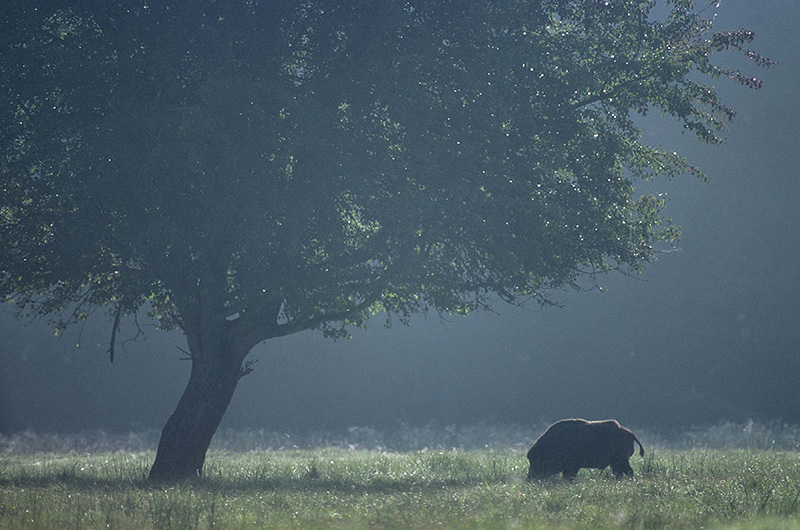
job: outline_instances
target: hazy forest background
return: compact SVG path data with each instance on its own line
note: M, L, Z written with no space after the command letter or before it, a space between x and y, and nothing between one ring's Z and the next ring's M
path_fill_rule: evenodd
M722 147L701 146L692 135L681 135L676 122L650 117L646 141L682 152L715 180L705 184L690 177L641 183L640 192L669 192L668 214L683 228L682 240L639 277L612 274L598 279L604 290L554 292L562 308L498 306L498 312L442 319L436 313L385 329L379 318L348 340L333 342L312 331L266 342L252 352L255 371L242 380L220 428L305 432L367 426L381 429L407 425L535 424L564 417L615 418L626 424L652 429L683 429L727 420L800 423L800 394L796 380L800 369L800 216L797 211L800 194L800 98L799 3L793 0L728 0L718 10L717 27L752 29L758 51L778 61L778 68L764 73L765 85L758 91L744 90L733 82L717 82L718 92L738 113ZM182 359L185 340L180 333L159 332L141 319L141 336L132 320L124 321L113 365L107 356L112 324L102 311L57 338L48 322L18 323L4 307L0 319L0 435L25 430L51 434L100 429L115 431L161 429L183 391L190 366Z

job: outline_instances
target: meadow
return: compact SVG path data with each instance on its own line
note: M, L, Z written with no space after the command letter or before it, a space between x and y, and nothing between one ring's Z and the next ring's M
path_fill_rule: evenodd
M260 435L261 442L282 446L233 450L228 447L256 445L259 434L222 436L210 453L203 478L170 487L154 487L145 481L154 454L134 446L113 450L107 439L101 450L43 449L36 444L55 444L30 435L28 441L4 439L0 456L0 529L73 528L200 529L221 528L494 528L577 529L620 528L800 529L800 454L795 430L775 434L774 430L736 426L727 428L742 439L730 440L707 429L705 443L699 434L667 447L663 441L650 443L646 457L632 457L635 478L615 479L609 471L583 470L572 484L560 479L530 483L523 481L527 468L522 441L510 447L504 438L478 448L467 442L457 449L439 445L397 449L405 443L428 443L422 432L404 442L385 438L375 431L350 432L350 440L307 439L319 447L300 447L287 437ZM447 439L449 433L440 431L438 439ZM365 448L366 440L379 445ZM452 430L451 441L460 436Z

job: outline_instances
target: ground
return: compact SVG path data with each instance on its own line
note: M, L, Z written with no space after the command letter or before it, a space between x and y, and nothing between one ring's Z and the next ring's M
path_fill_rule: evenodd
M171 487L151 487L145 480L154 455L151 451L50 452L17 450L0 453L0 528L430 528L631 528L800 529L800 453L792 450L746 449L671 449L645 444L649 451L645 458L633 457L634 478L615 479L609 471L582 470L574 484L558 479L545 482L526 483L527 462L522 448L384 450L347 447L290 448L249 451L212 450L202 479Z

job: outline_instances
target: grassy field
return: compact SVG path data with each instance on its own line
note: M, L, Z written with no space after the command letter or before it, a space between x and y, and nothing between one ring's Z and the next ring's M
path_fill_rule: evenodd
M145 452L3 454L0 458L0 529L71 528L187 528L512 528L557 529L638 528L800 529L800 454L793 451L757 450L659 450L631 460L637 475L632 479L614 479L608 471L582 470L574 484L559 479L544 483L525 484L526 462L520 449L442 450L391 452L326 448L241 452L214 451L209 455L204 478L172 488L153 488L144 481L154 454Z

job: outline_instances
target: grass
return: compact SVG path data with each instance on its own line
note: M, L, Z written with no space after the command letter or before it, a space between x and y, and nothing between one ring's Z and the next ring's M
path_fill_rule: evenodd
M150 487L145 480L153 455L150 451L83 454L33 453L0 455L0 529L77 528L233 529L268 528L484 528L587 529L607 528L644 529L800 529L800 454L792 451L758 450L652 450L644 459L633 457L634 479L614 479L608 471L582 470L574 483L557 480L530 484L523 481L527 468L523 450L516 449L430 450L399 452L326 448L239 452L216 450L209 454L204 478L169 488Z

